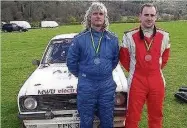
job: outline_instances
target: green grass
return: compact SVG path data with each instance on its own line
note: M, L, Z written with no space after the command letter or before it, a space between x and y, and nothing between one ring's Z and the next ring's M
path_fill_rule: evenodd
M50 39L54 36L58 34L74 32L78 32L82 30L82 26L78 25L74 25L72 26L62 26L57 28L49 29L32 29L27 32L23 33L16 32L10 33L1 33L1 47L2 51L1 54L2 64L1 75L2 73L1 82L2 86L1 87L1 123L2 128L19 128L20 122L17 116L18 112L17 103L17 95L20 89L24 82L34 70L36 67L31 64L32 59L40 59L47 44ZM164 106L164 128L187 128L187 104L181 103L176 101L173 95L178 89L182 85L187 85L187 50L186 52L187 44L187 22L182 22L170 22L158 23L158 26L164 29L170 33L171 47L171 56L168 64L164 70L164 75L167 83L166 88L166 94ZM118 36L120 41L122 40L123 32L138 26L138 24L134 24L130 23L126 24L120 23L122 24L113 24L110 26L110 30L115 32ZM147 124L146 113L146 109L144 109L142 116L142 120L140 124L140 128L146 128Z

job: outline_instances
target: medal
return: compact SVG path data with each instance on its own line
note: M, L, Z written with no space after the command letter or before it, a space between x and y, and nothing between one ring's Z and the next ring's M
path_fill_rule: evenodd
M144 41L146 48L147 52L150 52L151 47L154 39L152 37L152 39L149 44L148 44L146 40L144 40ZM151 54L146 54L144 59L146 60L144 61L151 61L152 59L152 58Z
M95 55L98 57L95 57L93 61L95 62L93 63L97 65L100 64L100 57L99 59L98 55L100 49L101 41L103 37L103 33L104 35L103 31L102 34L100 38L99 39L97 49L95 45L95 44L91 30L90 28L90 33L93 49L94 47L95 53Z
M94 64L98 65L99 63L100 65L100 59L99 58L95 58L94 60Z
M151 61L152 57L150 54L147 54L145 57L145 61Z

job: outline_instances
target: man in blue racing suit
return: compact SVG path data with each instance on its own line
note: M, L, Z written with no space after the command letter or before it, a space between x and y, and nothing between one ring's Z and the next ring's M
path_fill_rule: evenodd
M107 30L108 25L109 25L106 7L102 3L98 2L94 2L89 8L86 13L84 18L83 25L85 26L85 30L77 35L73 40L68 52L67 61L67 65L69 70L74 76L78 77L77 96L77 104L78 110L80 117L80 128L92 128L93 126L94 115L97 110L97 115L100 120L100 128L113 128L113 118L114 100L115 94L116 84L113 79L112 72L118 64L118 57L119 51L118 38L112 33Z

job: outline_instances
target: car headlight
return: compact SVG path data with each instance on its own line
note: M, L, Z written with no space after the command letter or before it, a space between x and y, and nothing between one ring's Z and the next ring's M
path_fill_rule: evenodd
M25 99L24 102L24 107L27 109L32 110L36 108L37 106L37 102L35 98L29 97Z
M124 105L126 101L126 97L121 93L117 93L115 99L115 105L119 106Z

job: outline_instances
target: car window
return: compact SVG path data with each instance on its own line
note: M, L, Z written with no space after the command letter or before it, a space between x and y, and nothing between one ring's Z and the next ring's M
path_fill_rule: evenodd
M48 48L43 59L43 63L66 63L66 60L69 47L71 43L69 42L73 39L64 39L60 40L52 41L48 47Z
M12 24L13 27L17 27L17 24Z

